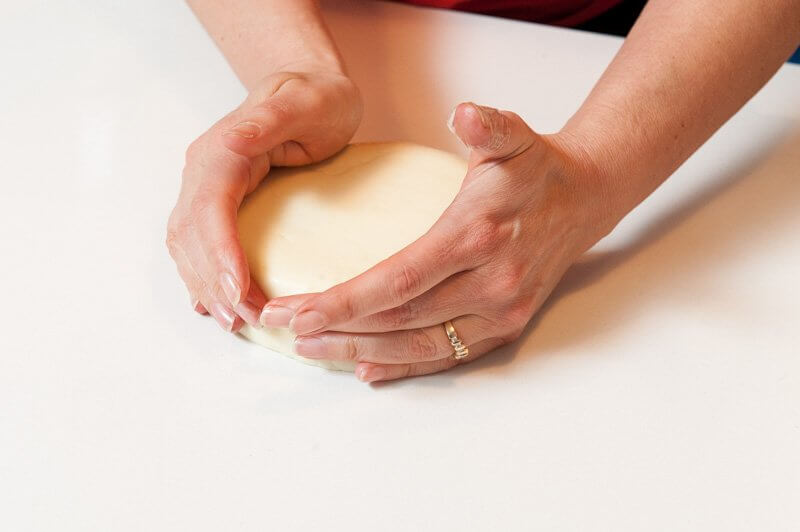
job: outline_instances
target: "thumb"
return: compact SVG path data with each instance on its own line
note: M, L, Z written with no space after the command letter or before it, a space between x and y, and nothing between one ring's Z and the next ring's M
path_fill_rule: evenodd
M222 126L222 134L223 144L230 150L237 154L252 158L268 153L276 147L295 138L307 121L309 114L297 97L288 97L284 94L278 93L253 106L244 106L231 115Z
M508 111L500 111L490 107L480 106L469 102L459 104L451 113L448 123L449 129L471 150L470 167L494 159L501 159L513 156L528 148L538 140L539 136L516 114Z

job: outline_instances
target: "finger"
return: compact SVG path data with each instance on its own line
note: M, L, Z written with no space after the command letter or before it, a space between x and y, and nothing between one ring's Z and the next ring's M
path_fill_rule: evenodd
M199 312L198 307L211 314L220 327L229 332L236 332L241 328L244 322L234 311L230 306L219 300L218 296L214 294L209 286L200 276L194 268L192 262L187 259L186 253L182 253L184 259L180 262L179 270L183 268L185 277L191 279L191 287L190 291L195 302L195 310Z
M413 329L441 323L453 316L470 314L474 308L484 308L483 301L479 294L479 280L475 280L471 270L455 274L419 296L408 301L399 306L336 325L335 330L341 332L385 332L403 329ZM274 298L265 306L261 318L262 325L269 327L288 327L292 316L302 304L317 293L305 293Z
M257 325L264 298L260 291L251 292L249 270L244 252L239 242L237 220L237 210L246 193L255 187L269 168L270 159L263 153L283 139L274 135L251 135L245 128L254 124L245 124L237 130L235 126L228 130L232 137L241 141L254 140L255 149L245 154L233 153L224 146L225 142L215 145L216 140L202 143L190 153L193 160L192 172L185 176L185 186L181 193L192 197L189 208L194 236L188 250L190 261L215 300L227 303L228 308L236 309L249 324ZM289 126L280 130L287 135L291 135L296 124L292 120L291 106L280 98L273 98L262 106L248 109L252 117L265 125L273 124L279 118L289 121ZM237 110L221 122L229 122L241 119L242 111ZM250 301L255 296L259 301Z
M444 215L427 234L397 254L357 277L310 299L300 307L290 323L290 328L298 335L336 328L342 323L399 306L423 293L445 278L470 266L456 252L452 242L459 242L463 229L458 222L459 218ZM470 164L471 168L488 161L512 156L532 146L538 137L517 115L471 104L462 104L455 109L452 122L454 132L472 148Z
M245 322L254 327L260 327L260 323L259 319L263 308L266 302L266 298L257 283L251 277L249 285L249 290L247 295L244 299L235 309L236 313L243 318Z
M191 236L183 235L187 259L208 293L208 301L202 301L202 308L212 312L225 329L236 329L237 319L230 320L229 311L235 308L250 325L258 325L258 319L265 300L259 289L252 289L246 258L239 242L236 215L244 195L255 187L269 168L270 159L264 153L253 153L246 157L227 149L222 141L207 138L194 143L187 155L187 166L181 193L182 199L191 203L183 207L189 215L182 225L189 228ZM274 118L289 107L276 97L263 106L249 110L255 118ZM238 110L221 121L216 129L241 117ZM263 137L256 142L281 142L272 134L269 138ZM246 133L234 137L243 138L253 136ZM291 120L292 114L286 112L283 117ZM287 134L293 134L290 127L283 130ZM271 146L261 145L262 152ZM215 300L221 305L212 305Z
M244 323L243 319L237 315L235 311L227 305L213 298L207 294L201 300L203 305L207 308L209 312L221 328L227 332L236 332L240 330Z
M224 145L233 152L248 157L254 157L268 153L280 147L272 161L276 165L300 164L299 159L309 163L307 156L295 142L283 147L282 145L294 139L312 126L316 129L320 125L309 123L319 114L321 103L315 91L292 90L293 83L299 83L297 79L281 79L274 93L270 95L265 94L255 95L248 99L263 98L253 105L248 102L228 120L221 134Z
M373 333L413 329L440 324L454 316L485 312L493 303L483 292L487 282L475 269L456 273L422 294L393 308L362 317L335 326L335 330L342 332L369 332Z
M432 361L419 362L410 364L376 364L367 362L357 364L354 373L357 378L363 382L385 381L436 373L447 370L455 366L472 361L490 352L506 343L498 338L488 338L469 347L469 356L463 359L457 360L452 356Z
M202 184L195 194L190 209L191 222L186 247L186 252L193 267L208 288L212 296L221 302L225 302L232 308L236 308L250 292L250 275L246 257L239 241L237 218L237 211L245 192L221 179Z
M313 359L344 360L390 364L413 363L424 361L433 361L450 356L454 351L443 325L400 331L393 331L382 333L346 333L330 331L309 336L298 336L295 340L294 347L296 354ZM460 340L468 347L472 343L477 343L493 334L491 323L479 316L469 315L452 320Z
M203 315L209 312L200 300L200 296L203 292L204 288L202 281L191 266L180 243L174 235L168 233L167 242L167 246L170 254L177 267L178 272L188 291L192 308L198 313Z
M208 287L194 269L181 244L171 243L169 247L170 252L178 267L179 272L189 291L194 310L201 314L210 313L221 327L228 332L234 332L240 329L243 322L232 309L217 300L211 293Z
M167 239L167 244L170 254L177 265L179 274L185 283L191 299L194 310L201 314L210 313L224 330L231 332L237 331L242 326L243 322L230 307L220 302L219 298L215 295L194 266L197 262L203 262L202 257L192 259L185 246L186 238L179 238L175 232L170 229ZM189 249L197 249L197 246L190 245Z
M194 310L201 314L210 313L224 330L231 332L238 330L243 323L230 308L218 301L211 292L209 288L195 269L191 260L187 253L183 244L173 232L168 232L167 244L170 254L177 265L178 271L189 292Z
M293 295L277 297L270 300L261 313L260 320L261 325L268 327L284 328L288 327L291 320L298 308L315 293L305 293Z
M516 155L533 145L540 138L517 114L507 111L500 111L490 107L480 106L470 102L459 104L452 112L448 125L451 130L471 151L469 164L470 169L488 160L502 159Z
M186 284L193 302L193 306L199 313L201 309L211 314L222 328L229 332L239 331L244 322L225 301L226 296L222 293L219 284L212 285L204 278L203 271L207 272L209 268L207 259L202 253L202 245L197 242L196 234L191 230L186 230L179 236L171 223L171 228L168 232L167 243L171 255L178 266L179 273ZM254 314L258 315L258 310L254 310Z

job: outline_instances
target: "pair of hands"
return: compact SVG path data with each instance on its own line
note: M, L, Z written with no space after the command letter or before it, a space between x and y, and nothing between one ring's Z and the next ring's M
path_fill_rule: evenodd
M475 358L517 338L572 262L609 230L603 207L605 195L589 158L564 135L536 135L516 114L470 104L459 104L447 125L470 150L468 171L459 194L431 229L417 241L355 278L317 294L301 294L268 300L252 280L237 234L236 215L242 200L274 166L311 164L334 154L350 140L361 119L361 101L357 88L343 74L328 72L297 73L284 72L265 78L244 103L191 144L187 154L180 197L168 223L167 244L198 313L210 313L226 331L236 331L246 322L254 326L289 327L296 336L295 351L304 357L357 361L356 376L367 382L434 373ZM462 341L469 347L470 357L458 362L441 323L451 319Z

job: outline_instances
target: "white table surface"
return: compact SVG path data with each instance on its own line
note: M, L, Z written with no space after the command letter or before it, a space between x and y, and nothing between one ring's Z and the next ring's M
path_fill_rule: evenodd
M0 20L0 276L0 529L5 531L316 530L799 530L800 512L800 66L788 65L671 179L571 271L520 342L468 366L440 375L375 386L288 360L221 331L213 322L190 311L186 295L164 246L165 221L176 196L185 147L213 121L240 101L245 93L190 11L180 2L65 1L4 3ZM366 116L357 140L408 139L450 150L461 149L444 127L452 105L467 99L515 110L542 132L556 130L577 107L622 41L616 38L475 16L376 3L329 3L327 17L366 99Z

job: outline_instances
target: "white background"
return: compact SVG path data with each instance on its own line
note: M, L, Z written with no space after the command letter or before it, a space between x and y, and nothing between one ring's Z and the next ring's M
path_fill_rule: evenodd
M789 65L673 177L571 271L518 343L447 374L376 386L294 362L224 333L210 319L195 315L163 244L166 220L177 193L184 149L192 139L241 100L245 93L190 11L179 2L3 2L0 24L0 477L0 529L10 531L169 530L797 530L800 525L800 153L800 66ZM326 8L334 33L365 96L367 115L356 140L407 139L455 151L460 149L443 124L452 106L463 99L513 109L541 132L556 131L578 106L622 41L615 38L482 17L369 2L339 1Z

